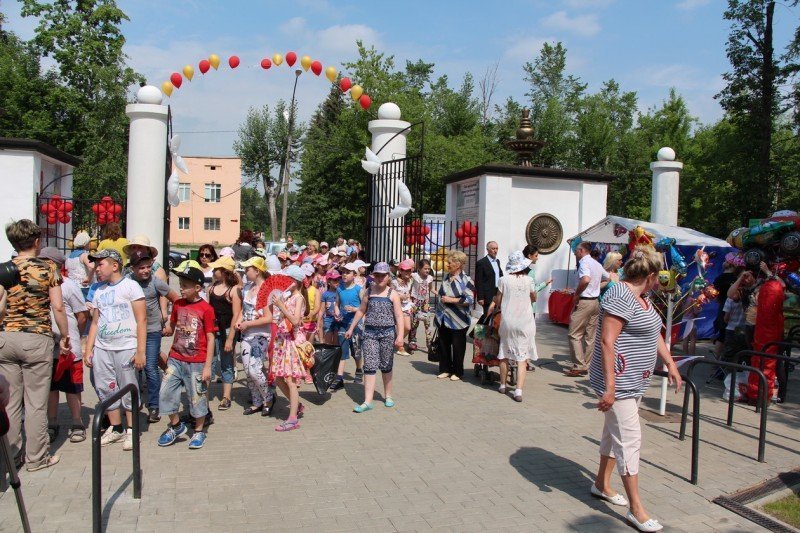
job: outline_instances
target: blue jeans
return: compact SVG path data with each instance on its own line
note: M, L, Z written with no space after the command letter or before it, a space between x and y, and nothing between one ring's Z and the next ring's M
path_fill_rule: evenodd
M159 409L159 399L161 380L161 373L158 365L161 349L162 333L159 331L147 333L146 342L146 361L144 371L147 385L148 395L147 404L148 408Z
M185 389L189 405L189 413L195 418L199 418L208 414L207 387L202 378L204 363L189 363L170 358L160 392L161 415L171 415L179 412L181 405L181 390Z
M235 376L234 367L234 350L229 351L224 351L224 346L231 329L220 329L215 336L215 356L212 361L211 376L221 375L222 382L228 384L232 384Z

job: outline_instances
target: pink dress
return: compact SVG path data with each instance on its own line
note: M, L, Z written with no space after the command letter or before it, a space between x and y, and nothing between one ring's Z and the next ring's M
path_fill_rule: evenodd
M300 385L304 382L308 384L312 382L311 376L303 364L297 352L296 344L305 342L306 338L302 328L302 323L296 327L292 327L290 322L284 318L283 314L277 307L273 305L273 324L275 324L275 331L273 352L270 362L270 376L281 377ZM285 302L286 308L294 315L304 316L305 304L302 295L298 293L288 298Z

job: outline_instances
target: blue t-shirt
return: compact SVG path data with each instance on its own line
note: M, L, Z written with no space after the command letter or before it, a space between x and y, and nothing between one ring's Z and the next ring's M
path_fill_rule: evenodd
M322 294L321 299L322 305L325 311L325 317L334 317L334 310L335 304L337 297L336 291L327 290Z
M355 312L349 312L344 309L349 306L358 308L361 304L360 292L363 288L356 284L355 283L350 289L341 287L337 289L339 298L340 312L342 316L341 320L341 324L346 327L349 327L355 315Z

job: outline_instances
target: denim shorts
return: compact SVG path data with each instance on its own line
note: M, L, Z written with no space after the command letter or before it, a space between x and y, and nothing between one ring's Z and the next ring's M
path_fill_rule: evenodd
M161 415L177 414L181 406L181 389L185 388L188 399L190 415L196 418L208 415L207 386L202 380L202 375L204 363L190 363L177 360L169 357L160 392L159 407Z

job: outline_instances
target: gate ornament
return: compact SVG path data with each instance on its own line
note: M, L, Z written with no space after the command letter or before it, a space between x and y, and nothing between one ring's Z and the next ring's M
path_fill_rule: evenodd
M52 225L58 222L65 224L69 223L71 219L71 213L73 209L73 202L68 200L64 200L58 195L53 195L50 200L41 205L40 210L42 214L46 215L48 224Z
M554 252L560 245L563 239L563 230L561 224L554 215L546 214L539 214L531 218L527 225L525 233L527 243L537 247L540 253L544 255Z
M104 196L100 202L93 204L91 209L96 214L98 225L104 225L111 222L118 222L120 217L119 217L122 212L122 206L114 202L110 196Z

